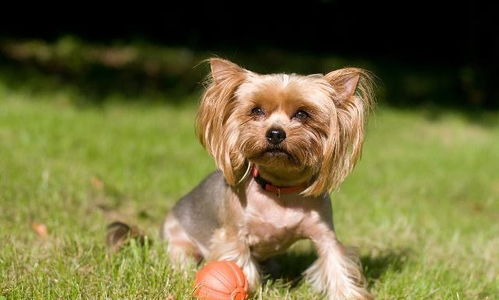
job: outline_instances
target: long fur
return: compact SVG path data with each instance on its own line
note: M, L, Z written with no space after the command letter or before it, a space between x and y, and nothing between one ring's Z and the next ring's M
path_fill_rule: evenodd
M250 249L244 242L244 238L233 236L234 233L227 232L224 227L214 233L212 241L213 246L210 250L210 254L207 258L208 261L234 261L243 271L249 283L250 289L255 289L258 285L260 281L260 271L257 263L250 253Z
M318 258L304 273L307 280L315 289L329 295L330 299L371 299L374 297L364 289L365 280L361 272L360 263L353 248L347 248L338 242L334 244L330 243L318 249ZM328 254L322 253L328 251Z
M368 299L372 296L367 291L357 257L339 242L334 232L329 193L341 184L360 158L364 137L366 117L374 103L373 78L367 71L356 68L345 68L322 75L307 76L278 74L260 75L244 69L226 60L214 58L209 60L211 71L196 120L196 132L201 143L213 157L218 168L222 173L216 172L178 202L164 224L164 236L171 242L170 253L173 260L185 261L184 254L201 256L208 260L228 260L236 262L244 271L253 290L260 282L258 262L285 249L298 239L310 238L317 249L318 259L304 274L319 291L326 292L330 299ZM309 186L299 193L287 195L286 201L281 202L281 195L268 193L251 178L247 176L252 166L256 167L261 177L277 186ZM286 137L276 143L267 135L278 128Z
M329 84L332 112L333 117L330 122L328 135L323 144L324 148L320 166L314 182L303 192L303 196L318 196L326 192L331 192L341 184L354 167L361 155L361 151L364 139L364 130L366 117L374 104L373 77L369 72L359 68L344 68L327 74L323 77ZM214 58L209 61L212 65L217 63L230 64L221 70L213 69L207 81L207 87L201 101L196 121L196 131L199 139L203 145L213 157L217 166L223 173L228 184L233 185L239 182L249 164L241 154L240 148L239 133L239 122L233 113L237 104L235 94L237 89L246 79L250 72L236 65L226 61ZM351 94L345 94L342 89L349 80L355 80L355 87Z
M196 132L201 143L213 157L219 169L221 169L227 181L231 185L235 185L239 179L241 170L244 166L245 160L240 153L237 143L237 135L233 133L238 131L236 122L229 120L232 116L235 105L234 100L234 94L239 85L244 81L246 71L238 66L219 59L214 58L209 60L212 66L218 63L231 65L218 71L212 67L212 71L207 81L207 87L202 97L196 121Z
M327 74L325 78L331 85L331 99L335 104L332 113L333 117L331 121L329 134L327 138L324 142L324 150L322 163L318 174L315 181L308 189L303 192L304 195L319 195L325 192L330 192L337 188L344 180L354 167L361 155L361 151L364 139L365 122L367 114L374 104L373 78L367 71L357 68L345 68ZM352 93L343 93L343 87L348 80L357 80L357 84Z

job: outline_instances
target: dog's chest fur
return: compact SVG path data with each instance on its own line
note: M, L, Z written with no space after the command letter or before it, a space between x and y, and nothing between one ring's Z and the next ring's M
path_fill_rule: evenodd
M304 237L302 227L305 222L314 215L313 209L317 204L317 199L305 198L297 194L276 196L277 195L263 191L258 184L252 180L246 188L246 205L244 208L244 215L248 242L253 256L259 260L263 260L270 256L284 251L296 241Z

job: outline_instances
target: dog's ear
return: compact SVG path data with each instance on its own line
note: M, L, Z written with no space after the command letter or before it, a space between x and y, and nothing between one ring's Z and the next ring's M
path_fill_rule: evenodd
M310 195L319 195L327 191L332 191L340 185L353 168L360 157L364 138L365 122L367 114L374 104L373 79L372 75L364 70L356 68L346 68L327 73L324 78L332 86L331 97L334 104L332 107L332 116L328 136L324 142L323 159L317 179L304 193Z
M334 90L334 99L337 103L341 103L349 100L353 97L359 82L362 73L365 73L361 70L356 68L346 68L342 69L336 70L325 75L324 78L330 83Z
M229 61L217 58L209 59L211 71L208 81L208 85L202 97L196 121L196 132L202 144L213 157L217 166L223 173L228 184L235 185L245 164L244 158L240 152L238 143L239 127L239 123L232 114L235 108L235 93L237 89L245 80L250 72Z
M216 58L210 58L209 60L211 71L211 76L214 82L218 84L223 82L232 78L238 77L244 74L245 70L236 64L224 59Z

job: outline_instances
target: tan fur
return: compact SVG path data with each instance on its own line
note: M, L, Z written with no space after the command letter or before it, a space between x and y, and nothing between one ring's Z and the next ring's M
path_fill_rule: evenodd
M307 222L314 222L313 218L306 221L306 230L312 231L307 234L317 248L318 259L306 270L304 274L313 287L318 290L327 293L330 299L371 299L374 297L364 288L365 282L361 269L360 263L353 249L345 247L338 241L334 232L326 223L317 220L314 225Z
M238 124L232 119L231 114L234 109L235 103L234 94L239 85L245 80L247 72L236 65L224 60L214 58L209 61L212 67L211 80L209 80L208 86L202 98L196 121L196 132L202 144L214 158L217 165L223 172L228 183L233 185L237 182L237 178L244 163L244 159L238 150L237 145L237 137L233 134L237 129Z
M214 158L218 168L222 170L229 185L235 185L243 174L248 162L243 152L256 152L263 147L263 131L268 129L268 124L260 128L254 126L246 129L253 130L253 136L259 136L258 140L252 140L240 125L251 122L249 117L238 109L245 108L247 113L250 106L258 103L258 99L273 110L277 107L287 118L297 108L303 106L309 108L317 118L312 125L315 132L311 133L289 125L290 136L297 140L289 144L302 165L307 165L309 170L301 170L300 179L313 180L302 195L309 196L317 196L325 192L330 192L339 186L351 171L360 157L364 136L364 127L366 115L374 103L372 77L367 71L357 68L347 68L334 71L323 76L271 75L260 75L242 68L230 62L220 59L211 59L212 72L207 89L202 98L196 124L197 132L200 141ZM314 150L322 150L321 153L310 153ZM290 183L290 178L285 178L286 183ZM304 171L309 178L303 178ZM280 178L273 178L278 184Z
M325 78L331 85L333 89L331 97L335 105L332 114L331 124L329 126L329 134L324 146L323 161L316 180L303 194L316 195L328 191L330 192L339 186L351 171L360 157L364 138L364 128L366 115L374 103L374 95L372 85L372 78L369 73L361 69L355 68L346 68L328 73ZM345 89L345 85L350 86Z
M252 289L258 286L260 279L258 262L285 250L298 239L306 238L311 239L317 249L318 260L304 273L312 285L328 295L329 299L369 299L373 297L367 292L359 261L355 255L340 243L334 231L329 193L341 184L360 158L364 136L364 128L367 114L374 104L371 74L359 68L345 68L322 75L315 74L307 76L282 74L261 75L242 68L226 60L215 58L210 59L211 72L196 120L196 132L202 144L213 157L217 166L223 173L227 187L219 174L220 184L204 185L179 201L177 215L184 219L200 241L208 237L204 242L198 242L184 230L171 214L163 227L164 234L170 243L170 258L184 262L183 254L201 254L206 260L232 260L244 270ZM287 195L274 194L264 190L249 174L248 170L253 167L257 168L261 177L276 186L306 186L301 192ZM204 223L191 220L192 205L202 203L202 208L211 209L216 201L216 211ZM210 235L199 233L197 224L210 224L217 223ZM273 143L268 133L279 129L284 137L277 143ZM204 197L212 195L211 187L216 191L222 191L212 198ZM200 217L206 210L196 210L196 216Z

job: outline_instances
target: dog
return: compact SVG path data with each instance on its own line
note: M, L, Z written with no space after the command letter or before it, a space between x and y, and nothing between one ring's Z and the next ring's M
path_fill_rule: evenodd
M337 188L351 171L360 157L364 138L364 129L367 116L374 103L373 80L369 72L358 68L344 68L322 75L271 74L263 75L250 71L224 59L212 58L208 60L211 68L207 86L202 97L196 121L196 132L200 141L215 161L218 170L211 174L189 193L180 199L166 217L161 228L161 235L167 242L168 255L175 264L181 266L193 259L211 261L224 260L233 261L242 268L253 291L260 283L260 263L275 255L283 252L299 239L310 239L316 248L318 258L303 274L318 291L326 293L329 299L369 299L373 297L367 290L358 258L340 243L334 231L330 193Z

